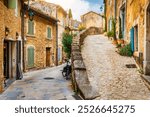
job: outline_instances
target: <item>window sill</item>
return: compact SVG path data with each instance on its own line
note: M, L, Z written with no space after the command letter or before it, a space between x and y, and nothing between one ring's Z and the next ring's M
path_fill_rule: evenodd
M28 34L25 36L29 37L36 38L36 37L37 36Z
M46 40L52 40L52 38L47 38L46 36Z

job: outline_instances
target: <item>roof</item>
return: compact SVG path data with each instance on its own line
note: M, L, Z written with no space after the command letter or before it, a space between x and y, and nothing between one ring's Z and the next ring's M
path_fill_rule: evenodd
M93 13L100 16L103 16L93 11L90 11L86 13L81 16L82 18L82 16L85 17L83 16L90 14L88 13Z
M60 21L55 18L46 14L45 14L42 12L34 8L31 8L30 6L30 10L34 12L34 14L45 19L49 21L56 22Z
M62 10L65 15L67 15L67 12L59 5L57 5L57 8Z
M55 8L52 7L54 6L48 6L45 1L45 4L41 4L41 2L31 2L30 5L30 10L32 10L35 14L36 15L37 15L44 18L48 20L50 20L54 22L60 21L56 18L56 16L55 11L53 14L52 12ZM28 6L26 2L25 5L26 8Z

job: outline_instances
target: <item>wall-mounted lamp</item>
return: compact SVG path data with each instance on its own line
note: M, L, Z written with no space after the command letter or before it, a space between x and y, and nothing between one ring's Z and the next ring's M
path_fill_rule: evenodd
M29 20L32 21L33 21L34 14L35 13L31 10L28 11Z
M8 27L5 27L5 36L9 36L8 35L10 31Z

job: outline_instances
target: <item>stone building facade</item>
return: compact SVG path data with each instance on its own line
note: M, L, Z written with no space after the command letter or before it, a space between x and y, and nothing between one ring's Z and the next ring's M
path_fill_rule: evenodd
M17 74L17 69L18 63L21 64L21 51L19 51L19 48L21 48L21 42L22 44L21 37L21 18L20 16L21 2L20 0L16 0L12 1L8 0L0 0L0 16L1 14L0 23L0 91L1 93L4 89L4 87L14 80L18 79Z
M51 7L45 2L32 2L30 5L30 9L34 14L33 21L30 21L30 20L27 14L25 20L25 31L26 36L25 47L25 63L26 71L30 70L31 69L41 69L47 67L55 66L57 61L56 60L56 41L57 29L56 31L57 26L56 11L56 7ZM48 12L51 11L55 13L50 14L45 13ZM51 9L52 8L54 9Z
M63 34L65 30L65 26L68 25L66 23L67 13L61 6L57 5L57 17L59 21L58 24L58 64L61 64L62 63L64 58L63 45L62 44Z
M117 37L118 39L119 29L119 22L121 23L121 27L123 36L123 40L124 39L126 43L131 43L132 47L132 51L134 52L134 56L136 61L139 65L142 69L143 68L145 74L150 74L150 36L149 34L150 30L149 26L150 22L150 1L148 0L108 0L104 0L104 2L106 5L106 14L107 31L110 31L111 29L111 18L115 18L117 23L116 26ZM121 21L121 22L119 20L120 17Z
M99 14L95 12L91 11L81 16L81 20L83 24L86 28L93 27L103 28L103 17Z

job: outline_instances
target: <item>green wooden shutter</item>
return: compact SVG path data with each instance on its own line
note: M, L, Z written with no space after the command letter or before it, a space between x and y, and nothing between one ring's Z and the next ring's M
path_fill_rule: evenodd
M32 47L28 48L28 67L34 67L34 49L35 48Z
M51 28L49 26L47 29L47 38L51 38Z
M17 0L8 0L8 8L12 9L16 9L17 4Z
M34 22L29 20L28 23L28 34L33 35L34 35Z

